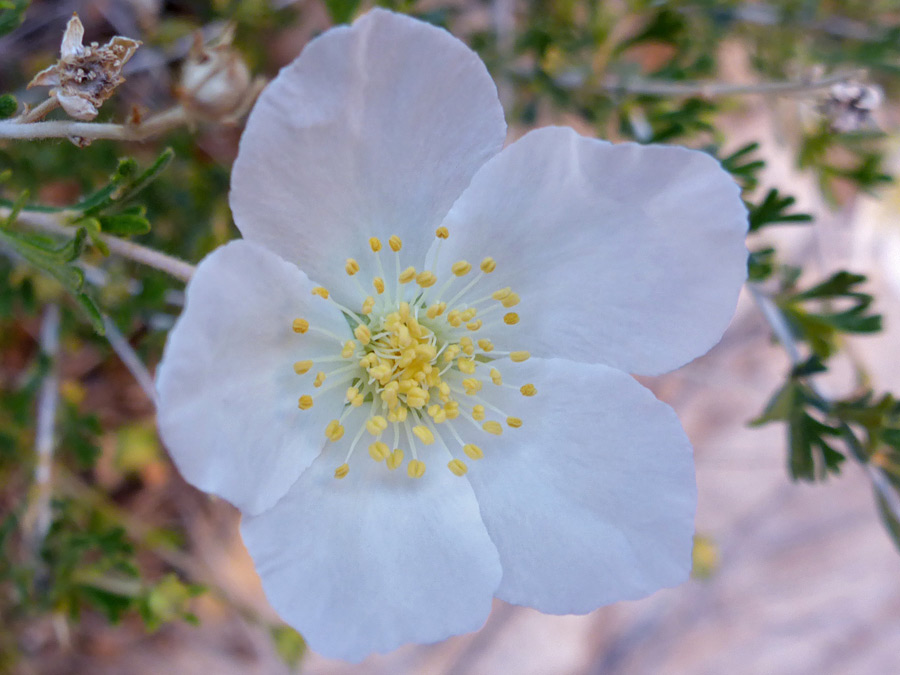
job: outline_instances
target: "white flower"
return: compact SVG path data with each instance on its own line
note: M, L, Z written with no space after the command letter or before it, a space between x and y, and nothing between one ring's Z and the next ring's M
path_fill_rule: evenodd
M656 374L678 367L716 344L729 321L745 274L745 213L736 185L710 156L681 148L604 143L563 128L540 128L503 149L506 127L493 82L478 57L446 31L378 9L317 39L265 89L250 117L232 174L231 207L244 239L224 246L203 260L188 288L186 309L170 336L158 376L160 431L182 473L197 487L224 497L243 510L242 533L274 609L324 655L354 660L410 642L431 642L480 627L490 611L492 596L552 613L584 613L617 600L638 598L685 580L690 566L695 490L691 448L673 411L625 373Z

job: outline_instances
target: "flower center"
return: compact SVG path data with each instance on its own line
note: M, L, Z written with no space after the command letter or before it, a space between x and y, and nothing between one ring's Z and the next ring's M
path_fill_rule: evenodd
M346 386L345 400L339 415L325 427L325 437L334 444L348 443L345 459L335 470L336 479L348 475L350 459L365 434L371 436L367 449L371 458L394 470L403 464L405 453L399 446L404 442L412 456L407 463L407 474L414 479L425 475L426 446L441 444L452 457L447 467L460 477L469 470L459 451L472 460L483 458L483 450L470 437L485 433L501 436L504 425L520 429L523 420L509 415L491 402L490 388L517 388L521 395L534 396L537 390L532 383L516 387L504 382L498 366L525 361L530 355L525 351L498 352L486 334L493 329L509 329L520 321L517 313L507 310L519 304L519 296L509 288L500 288L478 298L497 263L490 257L484 258L472 278L473 266L464 259L451 264L444 284L439 286L436 272L441 242L450 235L444 226L436 231L439 242L430 269L401 268L402 240L394 235L387 242L394 258L395 275L387 277L381 256L382 242L373 236L368 243L373 255L372 295L359 282L360 262L347 258L344 271L355 280L362 299L358 312L338 303L325 288L315 287L313 294L336 305L347 319L352 338L340 336L309 324L305 318L293 319L293 330L302 335L312 330L335 340L335 354L318 359L319 363L338 364L329 371L319 370L312 384L321 391ZM368 409L356 431L345 439L345 424L353 411L365 405ZM295 373L306 375L316 365L312 359L295 362ZM313 395L300 396L298 406L306 411L314 406Z

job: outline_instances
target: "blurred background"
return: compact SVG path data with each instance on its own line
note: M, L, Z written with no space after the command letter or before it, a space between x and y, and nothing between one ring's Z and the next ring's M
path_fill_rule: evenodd
M482 631L429 646L409 646L354 666L319 658L270 610L238 533L238 511L184 483L156 436L148 382L182 301L183 283L113 252L106 257L98 234L72 264L84 270L89 301L106 320L104 337L60 277L0 249L0 672L31 674L268 673L406 673L655 674L659 673L888 674L900 672L900 523L890 509L890 494L900 486L899 411L889 392L900 389L897 326L900 314L900 192L892 178L900 166L896 99L900 69L900 10L894 0L695 1L456 0L377 2L446 27L478 51L497 80L513 139L536 126L560 122L605 139L686 144L718 155L744 188L751 215L751 280L725 338L708 354L673 374L641 380L676 409L695 447L699 500L694 579L680 587L582 616L553 617L498 602ZM34 107L47 97L47 88L24 88L35 74L56 62L66 22L77 11L88 43L125 35L143 43L124 68L125 81L101 110L98 122L136 122L193 102L182 71L199 31L206 42L234 27L227 59L241 59L252 76L273 77L317 33L354 17L374 4L350 0L13 2L0 4L0 91ZM120 158L130 157L142 171L170 147L175 155L125 208L97 217L106 236L121 235L192 262L237 235L227 205L229 174L253 88L239 77L243 98L193 115L143 141L0 140L0 195L7 210L27 191L21 223L122 182ZM810 387L829 404L809 407L809 416L836 433L804 425L804 402L770 413L771 423L753 427L776 390ZM47 380L57 385L56 438L51 459L41 459L36 419ZM864 276L847 286L804 297L802 292L844 270ZM774 309L790 348L773 339L772 320L760 308ZM860 312L841 313L862 299Z

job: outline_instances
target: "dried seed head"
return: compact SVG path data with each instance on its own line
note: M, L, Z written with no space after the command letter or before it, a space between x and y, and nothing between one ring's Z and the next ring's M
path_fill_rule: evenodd
M832 129L837 132L848 132L870 127L874 124L872 117L873 112L879 108L883 101L883 94L881 89L874 85L869 85L853 81L834 84L829 91L828 97L822 105L822 112L829 121Z
M84 28L76 13L69 21L61 43L60 58L57 63L38 73L27 86L52 86L51 95L56 97L62 107L71 117L82 120L91 120L96 117L102 103L111 97L117 87L126 80L121 76L122 68L142 43L125 37L116 36L102 46L97 43L83 44Z

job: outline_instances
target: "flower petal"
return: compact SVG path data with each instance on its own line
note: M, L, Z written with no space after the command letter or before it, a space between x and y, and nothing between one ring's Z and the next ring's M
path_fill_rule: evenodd
M337 481L332 475L344 454L324 452L271 511L243 520L242 533L270 602L283 619L302 633L312 649L328 657L359 661L373 652L388 652L408 642L428 643L480 628L487 617L501 573L496 550L485 531L470 485L437 465L419 479L410 479L402 468L392 472L366 457L353 456L347 477Z
M237 225L246 238L259 242L299 266L346 302L356 288L343 272L346 257L365 259L369 237L400 236L411 265L420 265L439 224L480 165L502 148L506 126L494 83L477 55L446 31L416 20L382 10L373 10L348 27L333 28L307 45L301 56L281 72L258 99L244 132L232 176L231 205Z
M348 324L331 303L311 295L312 284L300 270L260 246L237 240L215 251L202 261L187 288L186 308L170 334L157 375L159 431L181 473L196 487L223 497L248 513L256 513L270 506L281 497L318 454L325 441L324 429L328 421L340 413L345 389L339 386L321 395L312 385L317 368L299 377L293 370L294 362L339 354L339 342L311 329L303 335L292 332L293 318L306 318L311 325L349 336ZM298 398L305 393L314 396L314 407L305 411L298 409Z
M542 356L603 363L630 372L653 374L669 371L706 352L718 341L731 319L746 272L746 212L737 186L712 157L700 152L670 146L615 145L581 136L567 128L545 128L530 133L506 149L481 169L444 221L451 233L445 248L449 260L494 256L498 267L489 280L499 288L510 286L521 296L520 322L514 329L500 325L495 343L532 351Z
M522 429L506 429L502 436L478 436L485 458L471 465L467 475L475 490L486 527L499 552L504 575L496 597L553 614L584 613L615 601L639 598L686 580L690 569L696 493L691 447L673 411L628 375L602 365L534 358L505 368L504 381L518 385L534 383L538 394L528 398L509 388L491 390L490 400L506 413L523 419Z

